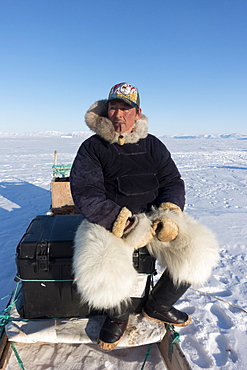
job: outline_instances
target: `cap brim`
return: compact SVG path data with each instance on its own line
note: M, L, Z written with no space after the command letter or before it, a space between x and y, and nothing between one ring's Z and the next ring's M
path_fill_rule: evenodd
M109 97L108 102L114 100L121 100L123 101L132 107L138 107L138 105L132 102L126 98L122 97L123 96L117 97L115 96L110 98Z

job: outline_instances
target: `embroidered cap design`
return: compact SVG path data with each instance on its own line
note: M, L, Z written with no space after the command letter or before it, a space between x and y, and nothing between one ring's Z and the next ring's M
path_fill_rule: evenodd
M120 83L115 85L114 85L110 91L108 98L108 101L116 99L119 99L124 101L133 107L139 107L140 105L140 100L139 93L137 88L127 83Z

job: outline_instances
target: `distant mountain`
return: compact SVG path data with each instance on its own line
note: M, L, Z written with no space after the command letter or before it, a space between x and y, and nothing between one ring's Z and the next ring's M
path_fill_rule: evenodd
M16 132L14 133L0 132L0 137L48 137L64 137L68 138L77 137L81 137L85 138L90 136L93 134L90 132L79 131L77 132L69 132L51 131L40 131L36 132Z
M80 131L71 132L49 131L39 131L37 132L16 132L14 133L0 132L0 138L27 137L53 137L70 138L77 137L86 138L92 135L92 132ZM232 138L242 140L247 140L247 134L231 133L226 133L222 134L202 134L196 135L184 134L180 135L178 134L166 135L162 135L158 137L161 139L169 138L180 139L227 139Z
M225 139L233 138L238 139L247 139L247 134L231 133L226 133L222 134L208 134L190 135L186 134L180 135L169 135L159 136L160 139L170 138L179 139L220 139L218 138Z

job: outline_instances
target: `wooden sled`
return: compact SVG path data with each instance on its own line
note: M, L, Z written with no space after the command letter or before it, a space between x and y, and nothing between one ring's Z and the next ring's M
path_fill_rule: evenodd
M163 362L164 369L173 370L192 370L184 354L181 349L177 340L177 334L171 326L167 325L164 331L165 335L158 340L160 341L152 343L156 349L157 349ZM75 209L70 190L69 177L67 176L60 178L54 176L51 185L51 198L52 202L51 211L54 214L73 214L78 213ZM2 331L0 333L0 369L6 369L11 358L16 355L14 353L13 344L18 349L19 342L16 342L7 336L6 328L2 327ZM21 346L25 348L27 352L31 347L36 345L36 343L22 343ZM54 166L57 166L57 153L55 150L54 155ZM42 339L37 343L42 347L42 343L47 345L47 341L43 342ZM122 369L126 368L123 359L123 364ZM136 349L139 347L134 347L133 350ZM72 343L71 346L76 345ZM54 346L54 343L50 344ZM122 351L125 351L123 347ZM145 366L142 367L145 370ZM25 360L24 365L25 367Z
M173 330L168 327L165 335L161 342L153 344L157 346L162 358L164 366L164 370L166 369L171 370L192 370L187 360L178 343L176 342L173 343L174 338L174 334ZM0 349L0 369L6 369L11 356L15 356L12 348L11 347L11 343L8 338L4 331L1 338ZM30 346L34 346L36 344L25 344L28 352L30 350ZM13 342L17 348L18 351L18 343ZM123 370L124 368L124 360L123 362ZM43 345L40 342L39 345ZM145 365L143 367L145 370ZM24 365L25 367L25 360ZM141 369L141 363L140 366Z

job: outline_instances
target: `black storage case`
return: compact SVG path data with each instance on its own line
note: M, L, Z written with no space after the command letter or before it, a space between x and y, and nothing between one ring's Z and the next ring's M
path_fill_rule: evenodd
M30 224L17 247L16 255L17 275L22 282L22 297L23 301L18 308L20 315L26 318L36 318L47 317L51 318L72 317L85 317L90 313L87 304L81 304L79 296L76 290L76 286L73 282L72 269L73 242L76 231L83 218L81 215L42 215L35 218ZM145 247L134 252L133 257L133 262L134 266L139 273L152 274L155 268L155 261L149 254ZM147 281L144 298L132 298L132 312L140 312L147 298L149 292L151 275L149 275Z

